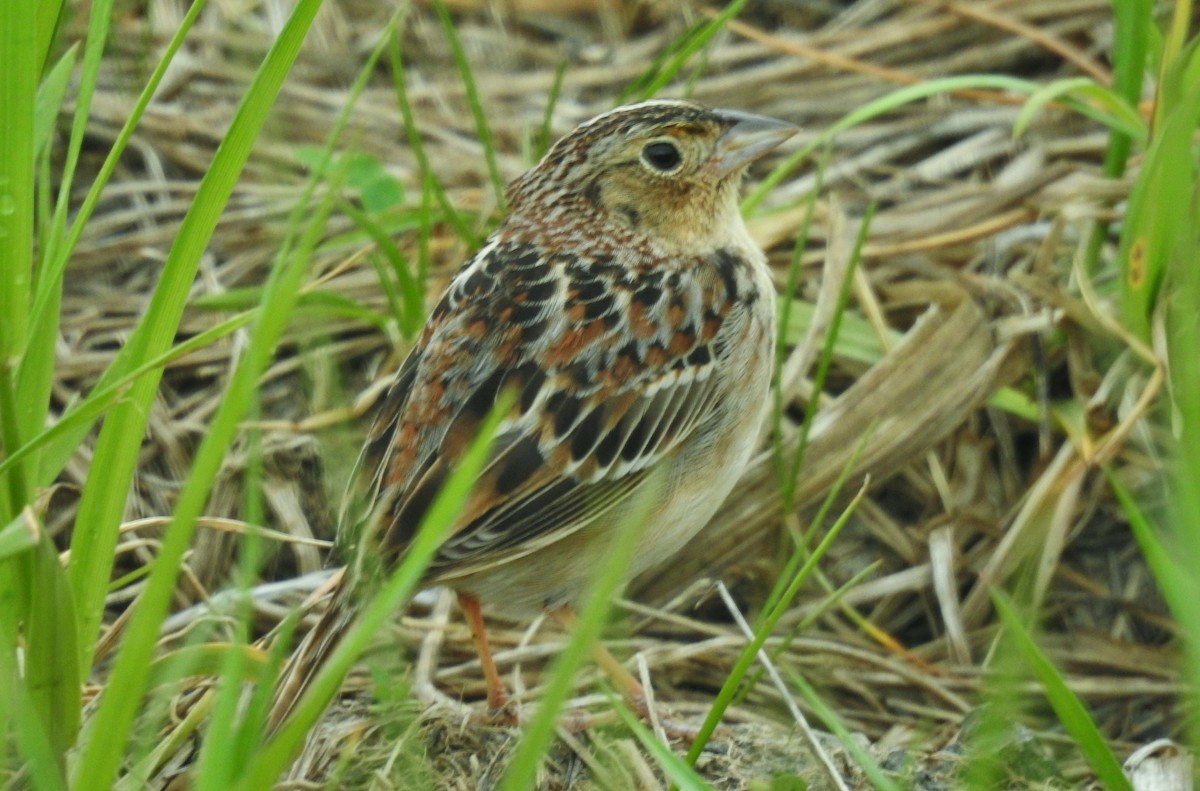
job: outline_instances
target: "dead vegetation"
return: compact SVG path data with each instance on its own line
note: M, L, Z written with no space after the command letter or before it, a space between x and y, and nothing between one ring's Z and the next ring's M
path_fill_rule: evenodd
M1127 349L1074 263L1090 220L1118 218L1127 183L1102 180L1103 129L1060 107L1050 107L1020 139L1011 134L1023 97L974 89L911 103L840 133L830 149L795 297L816 306L818 332L793 336L785 372L784 447L795 446L816 358L858 225L869 204L876 204L850 309L876 332L880 361L837 354L813 427L792 510L784 513L772 454L765 450L712 524L670 567L634 584L613 650L642 658L659 701L681 718L700 717L744 641L711 587L723 579L747 612L760 604L799 533L865 436L846 494L870 476L865 498L821 567L832 588L862 576L835 604L813 583L788 620L799 634L773 644L775 663L802 675L879 757L923 788L950 787L962 729L980 704L999 633L988 590L1022 588L1043 608L1041 644L1089 706L1120 756L1179 727L1170 622L1097 465L1113 462L1130 485L1153 499L1158 475L1153 431L1141 417L1151 396L1150 368ZM664 92L767 114L800 123L802 146L847 113L904 84L959 74L995 73L1043 81L1080 74L1107 80L1109 2L755 2ZM90 387L137 318L195 187L279 18L283 3L213 1L138 133L73 262L64 299L58 404ZM522 172L560 63L567 65L551 125L555 136L606 107L706 8L676 2L543 4L455 2L456 26L471 59L505 179ZM260 389L268 526L303 539L331 539L337 500L373 398L407 347L399 335L344 316L313 312L295 323ZM266 274L305 174L297 149L322 143L390 9L371 2L327 3L202 263L181 335L192 336L229 314L203 304L258 285ZM487 788L515 734L461 723L461 709L384 718L368 706L372 684L358 675L296 766L295 779L319 779L356 744L347 787L405 787L394 744L418 739L435 788ZM429 155L455 206L486 215L495 207L461 81L433 13L418 3L403 26L409 97ZM131 521L170 514L176 488L221 393L239 342L236 335L169 364L154 411L127 517ZM793 772L821 785L781 695L764 682L734 710L720 748L700 764L717 789ZM150 13L123 19L96 104L87 169L96 167L183 4L161 0ZM419 602L381 643L387 655L441 643L437 665L418 663L416 677L452 701L482 694L467 630L443 601ZM590 788L598 776L617 788L654 788L658 772L627 736L602 731L565 735L548 760L544 788ZM354 111L345 146L376 158L420 200L419 177L387 76L380 72ZM208 526L189 560L167 640L212 615L236 549L236 534ZM1014 731L1012 772L1021 783L1080 783L1087 770L1044 712L1032 711L1030 737ZM362 248L336 241L352 224L336 214L310 278L321 287L384 314L387 305ZM810 159L772 192L751 226L776 263L780 288L816 175ZM264 631L315 587L327 553L309 543L283 543L256 598ZM559 633L516 625L493 633L505 673L518 666L530 701ZM241 518L244 452L232 454L208 512L214 517ZM470 251L447 228L432 238L431 296ZM156 526L133 524L123 539L119 571L141 566L154 556ZM1036 409L1030 420L995 400L1004 387L1016 388ZM69 485L54 495L54 525L68 530L74 505ZM578 680L579 708L598 709L591 672ZM85 445L63 479L80 483L90 459ZM111 596L114 619L139 590L134 582ZM835 759L852 784L862 779L837 747ZM415 259L416 237L402 233L396 242ZM186 758L161 773L164 786Z

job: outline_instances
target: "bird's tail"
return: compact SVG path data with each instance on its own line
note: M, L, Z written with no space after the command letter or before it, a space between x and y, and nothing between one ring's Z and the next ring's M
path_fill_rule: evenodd
M350 591L352 586L347 582L343 570L334 576L325 587L332 590L328 595L328 604L315 625L292 653L280 674L267 721L268 732L273 734L290 714L357 618L358 609Z

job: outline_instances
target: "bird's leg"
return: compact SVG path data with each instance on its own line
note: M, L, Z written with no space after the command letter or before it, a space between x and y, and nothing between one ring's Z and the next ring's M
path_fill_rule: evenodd
M657 711L651 711L650 699L645 688L602 643L597 642L592 650L593 660L618 688L630 708L638 718L653 725L656 729L660 727L668 737L692 741L700 734L697 726L679 721L668 715L664 716ZM549 614L566 630L572 629L576 621L574 613L569 606L564 605L551 610ZM587 714L573 720L574 727L580 730L586 729L593 722Z
M648 698L644 687L602 643L596 642L592 650L593 660L617 687L637 716L644 720L649 718ZM550 610L550 615L566 630L572 630L576 622L574 613L569 606L564 605Z
M493 710L503 709L508 704L508 693L502 681L491 653L479 600L470 594L458 592L457 596L459 605L467 621L481 664L487 690L487 700L489 708Z

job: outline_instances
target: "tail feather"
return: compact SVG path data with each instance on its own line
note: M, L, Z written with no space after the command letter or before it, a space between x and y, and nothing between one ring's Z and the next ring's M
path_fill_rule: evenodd
M332 653L357 618L358 612L343 574L339 573L329 583L333 588L328 604L315 626L310 630L290 656L280 674L267 720L268 733L274 733L294 709Z

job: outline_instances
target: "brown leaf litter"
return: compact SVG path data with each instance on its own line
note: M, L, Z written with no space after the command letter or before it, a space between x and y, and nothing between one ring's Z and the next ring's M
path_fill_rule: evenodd
M659 703L684 719L700 719L745 641L711 587L720 578L748 612L759 606L809 517L853 458L845 497L869 478L865 499L821 566L826 587L811 582L770 645L774 664L806 679L879 760L920 788L949 788L998 645L989 590L1024 585L1043 609L1042 645L1089 707L1119 755L1178 729L1180 693L1168 616L1096 464L1107 459L1132 488L1154 499L1159 475L1155 432L1140 418L1155 389L1150 370L1114 331L1072 264L1092 219L1117 217L1130 183L1099 178L1106 137L1098 126L1050 106L1020 139L1011 135L1022 97L990 91L962 91L909 104L836 135L829 153L795 298L814 306L819 331L789 338L781 445L792 450L813 385L812 372L860 218L870 202L878 206L853 284L852 310L879 351L871 361L838 348L812 427L791 510L784 512L774 457L766 445L713 523L673 564L633 584L612 648L643 663ZM663 92L800 122L803 146L843 115L901 85L958 74L1003 73L1044 82L1083 74L1107 81L1111 5L1101 0L787 3L755 2ZM58 409L91 386L137 320L200 178L275 28L275 2L211 2L139 129L82 241L67 278L55 397ZM257 624L265 632L318 584L327 553L309 539L332 539L336 502L374 398L408 346L403 338L351 316L322 314L293 324L260 389L267 526L301 540L282 543L255 595ZM610 105L688 25L711 18L710 10L684 2L612 2L557 7L461 2L454 11L507 179L523 171L560 62L567 66L550 122L555 136ZM482 689L466 628L435 600L417 603L380 642L385 656L427 654L412 679L446 704L421 714L405 704L370 705L374 682L355 674L281 787L307 788L337 767L345 787L487 788L498 778L518 733L470 724ZM377 3L326 3L201 264L192 299L230 295L262 283L305 175L296 149L322 143L390 9ZM152 561L160 528L146 520L170 514L193 451L222 395L239 342L231 336L169 364L150 421L116 566L119 575ZM402 40L415 123L454 205L487 215L495 206L464 90L433 12L419 5L407 13ZM715 788L742 788L788 773L833 788L789 715L789 700L764 681L736 706L699 768ZM98 91L82 171L93 174L184 5L164 0L151 16L121 19ZM541 788L664 788L661 770L620 727L561 733L539 780ZM387 76L380 71L356 107L342 148L375 157L419 204L420 180ZM219 614L239 529L199 531L163 645ZM310 274L315 287L387 314L367 241L344 241L352 222L335 213ZM1088 772L1042 709L1011 740L1010 770L1017 785L1079 784ZM811 159L774 189L750 227L771 254L780 285L816 179ZM499 625L493 636L507 678L519 667L524 701L537 702L541 671L563 638L552 630ZM216 526L240 519L247 445L232 451L207 510ZM64 472L49 523L63 543L90 458L89 440ZM431 297L470 251L441 226L432 239ZM185 315L180 340L212 326L229 313L195 306ZM849 788L866 782L839 742L821 737ZM572 708L604 712L590 669L579 679ZM111 594L109 648L140 582ZM187 747L164 759L154 788L187 771ZM420 240L407 230L395 242L414 261ZM1004 405L1006 387L1033 411L1019 414ZM826 594L860 575L834 602Z

